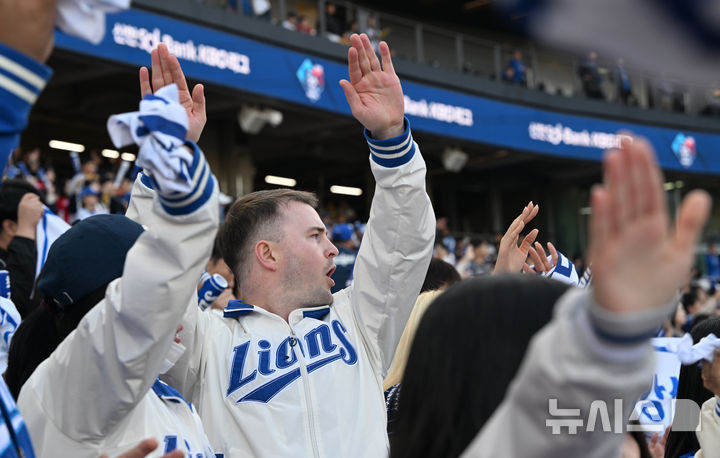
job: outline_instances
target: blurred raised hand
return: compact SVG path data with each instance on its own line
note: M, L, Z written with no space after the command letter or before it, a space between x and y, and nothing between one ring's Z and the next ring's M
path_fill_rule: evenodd
M639 311L666 304L673 299L692 263L695 245L708 218L711 202L709 195L702 191L693 191L686 196L678 212L674 229L670 230L663 180L652 149L645 140L638 138L623 138L621 148L607 153L604 159L605 178L603 184L593 188L591 197L592 211L589 228L590 238L589 259L592 264L595 301L602 307L615 312L628 312Z
M529 248L529 255L534 264L532 268L528 264L523 265L523 271L527 273L536 273L540 274L549 272L557 265L559 258L558 252L551 242L547 242L548 250L550 254L550 260L542 246L539 242L535 242L534 246Z
M522 231L529 222L538 214L539 206L530 202L508 227L508 229L501 239L498 250L497 260L493 272L494 274L506 272L520 272L525 264L530 249L538 234L538 229L534 229L527 234L518 246L519 237Z
M175 55L171 55L165 43L161 43L151 53L151 64L152 72L151 76L146 66L139 69L139 77L141 97L151 94L166 86L175 83L178 88L178 101L186 110L189 121L187 139L197 143L207 120L204 88L203 84L196 84L191 93L188 87L186 79L179 62Z
M373 50L369 38L364 34L352 34L350 38L352 45L348 51L348 61L349 81L344 79L340 82L354 117L368 129L374 139L382 140L401 135L404 130L404 99L400 81L394 70L388 45L384 42L379 43L382 57L382 66L377 56Z

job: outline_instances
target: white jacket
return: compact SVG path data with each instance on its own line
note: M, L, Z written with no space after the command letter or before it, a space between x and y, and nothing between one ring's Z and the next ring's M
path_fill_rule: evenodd
M104 299L85 315L78 326L36 370L21 390L18 404L26 422L38 457L81 457L96 458L103 452L115 457L148 437L156 438L161 446L149 456L159 456L176 447L198 457L213 457L212 451L198 416L179 394L157 379L185 310L188 296L195 294L196 281L200 276L210 254L212 237L218 226L217 185L200 151L194 153L201 156L197 168L204 167L204 172L197 174L196 182L205 189L204 193L195 193L180 207L160 198L149 201L148 211L152 212L155 224L142 234L128 253L122 277L110 283Z
M371 150L371 165L377 184L366 232L355 265L353 285L335 294L333 305L293 311L286 323L281 317L239 301L231 303L225 311L225 317L200 312L196 298L190 300L181 337L190 351L163 378L196 404L214 451L227 457L381 457L387 455L386 414L382 389L382 382L409 314L423 282L431 256L435 225L433 210L425 190L425 164L408 128L401 137L384 141L368 140ZM129 212L146 216L141 200L136 200Z
M720 396L716 395L703 403L700 415L700 421L696 429L696 435L701 448L695 455L695 458L716 458L720 457Z
M587 458L613 458L618 456L630 414L639 398L651 388L656 361L650 339L676 306L676 300L664 306L637 312L615 313L601 307L594 301L592 290L571 289L561 297L555 308L553 320L534 336L525 357L502 402L460 458L528 458L582 457Z

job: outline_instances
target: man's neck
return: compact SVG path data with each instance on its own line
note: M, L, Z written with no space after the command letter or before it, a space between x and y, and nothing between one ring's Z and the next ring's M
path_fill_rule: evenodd
M250 290L240 296L241 300L246 303L263 309L280 317L288 323L289 313L295 309L288 305L281 294L271 296L267 295L265 291L257 291ZM275 291L275 288L268 288L267 291Z

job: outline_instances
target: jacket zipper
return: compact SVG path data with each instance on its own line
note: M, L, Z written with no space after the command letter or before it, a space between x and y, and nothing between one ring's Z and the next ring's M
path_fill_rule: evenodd
M303 385L307 407L308 419L311 438L311 444L313 452L313 456L319 458L319 455L315 425L314 415L312 405L313 405L311 395L309 384L309 377L306 366L304 356L300 350L298 359L300 363L301 377L303 381ZM297 342L297 337L292 327L290 327L291 341L291 347L293 347L293 352Z

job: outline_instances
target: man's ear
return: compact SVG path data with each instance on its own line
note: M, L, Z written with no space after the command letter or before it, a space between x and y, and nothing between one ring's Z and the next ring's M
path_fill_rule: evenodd
M276 247L276 245L268 241L262 240L256 243L254 251L255 256L262 266L271 271L276 271L278 262L277 254L274 250Z
M10 219L6 219L2 221L2 235L8 236L10 237L14 237L17 231L17 222L14 221Z

